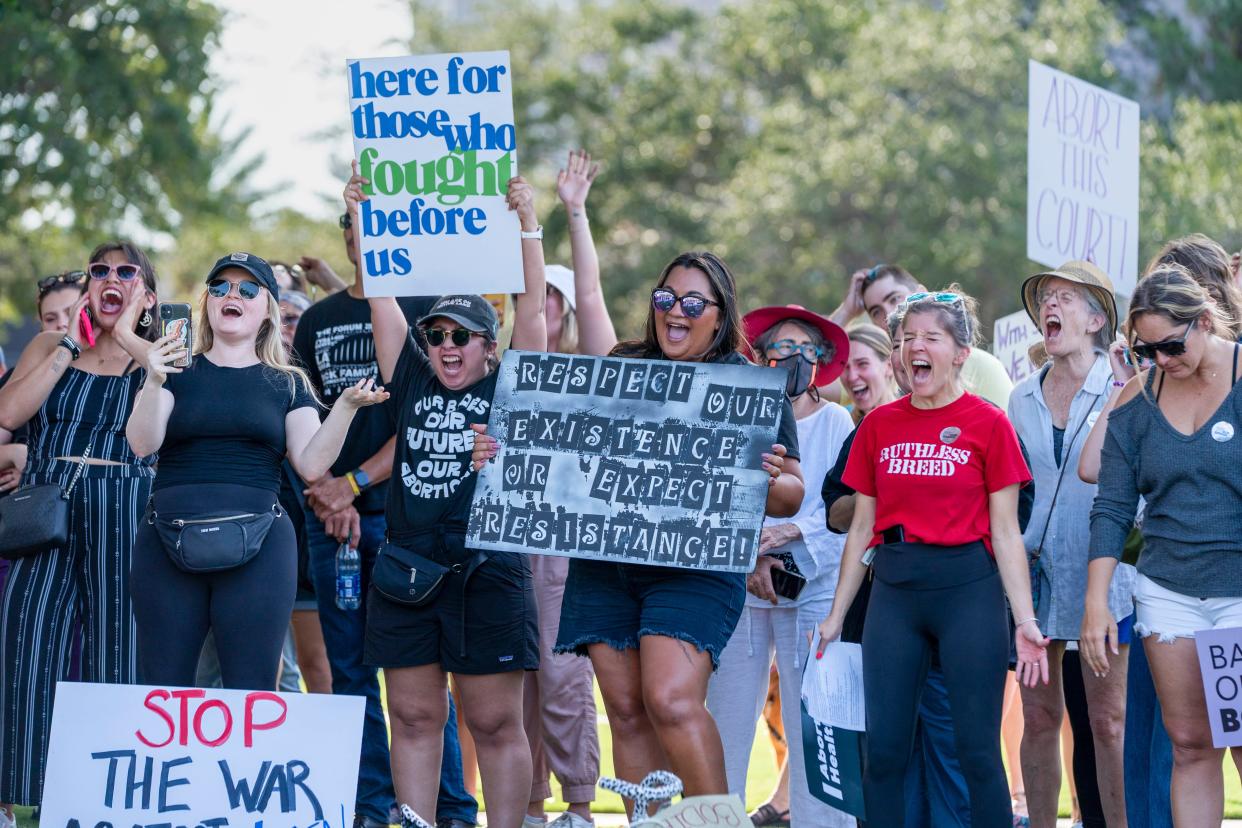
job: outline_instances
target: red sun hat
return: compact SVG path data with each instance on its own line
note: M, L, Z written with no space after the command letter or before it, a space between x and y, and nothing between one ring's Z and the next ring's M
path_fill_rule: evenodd
M800 320L816 327L821 333L831 352L819 360L814 382L817 387L828 386L841 375L849 358L850 346L848 336L844 329L827 318L800 305L792 304L781 306L768 306L751 311L742 318L747 340L753 345L764 332L781 322L792 319Z

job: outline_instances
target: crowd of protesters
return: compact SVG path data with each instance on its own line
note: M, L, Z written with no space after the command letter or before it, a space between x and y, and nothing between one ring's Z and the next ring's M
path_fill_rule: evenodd
M932 290L899 265L880 263L851 274L838 309L748 305L747 280L712 252L683 252L655 276L640 336L620 342L606 304L586 203L599 169L585 152L572 152L556 183L569 228L572 268L546 264L532 188L520 177L508 182L507 202L520 221L524 292L510 297L366 298L354 229L367 182L354 169L339 224L354 279L344 281L319 257L284 263L249 252L227 252L209 268L194 311L192 345L162 327L159 285L150 258L131 242L104 242L86 257L87 266L37 281L38 333L0 382L0 492L51 482L69 493L69 533L62 546L0 562L0 826L15 826L12 806L40 804L56 684L61 679L362 695L365 707L354 826L477 824L476 767L496 828L589 828L600 768L595 687L603 701L617 777L635 781L660 768L678 775L687 796L746 792L756 726L764 719L782 758L779 787L750 817L754 826L850 826L855 820L812 795L804 768L800 695L804 667L836 639L861 643L867 716L864 792L868 826L1055 826L1060 795L1063 723L1072 722L1076 814L1084 826L1218 825L1224 808L1222 751L1213 747L1193 638L1197 630L1242 626L1242 521L1239 258L1202 234L1170 241L1151 261L1126 305L1097 265L1079 260L1018 280L1014 292L1042 336L1037 371L1015 387L982 342L976 300L955 284ZM757 563L749 575L468 549L464 534L478 471L501 447L487 427L501 347L581 355L771 366L787 376L777 442L761 459L769 484ZM446 409L462 414L464 438L435 449L454 485L423 485L416 470ZM1001 761L1002 717L1021 701L1021 755ZM357 550L361 590L343 602L336 572L343 550ZM238 542L171 542L191 525L236 526ZM568 809L549 822L552 774ZM416 580L419 569L448 572L434 583Z

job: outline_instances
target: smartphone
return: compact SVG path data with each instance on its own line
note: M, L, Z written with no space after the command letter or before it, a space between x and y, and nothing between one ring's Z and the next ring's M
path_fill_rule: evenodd
M161 338L171 335L181 340L183 349L183 356L173 363L173 367L184 368L189 367L191 349L193 341L192 337L191 308L188 303L160 303L159 310Z
M770 572L773 588L777 595L793 600L797 599L806 584L806 578L801 575L773 567Z
M89 348L94 347L96 343L96 339L89 310L83 306L80 312L80 329L86 340L84 344Z

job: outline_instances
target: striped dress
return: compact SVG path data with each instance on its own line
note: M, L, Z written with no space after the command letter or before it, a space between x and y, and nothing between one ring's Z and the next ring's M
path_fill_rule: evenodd
M35 806L41 800L55 687L68 674L75 619L80 622L84 638L82 679L89 682L136 683L136 631L129 587L131 545L154 478L153 457L138 458L130 449L123 432L145 374L141 369L119 376L98 375L69 367L28 425L28 460L22 484L57 483L66 487L78 464L53 459L82 456L89 448L91 458L118 462L115 466L87 465L70 498L70 532L65 547L13 562L0 599L0 802Z

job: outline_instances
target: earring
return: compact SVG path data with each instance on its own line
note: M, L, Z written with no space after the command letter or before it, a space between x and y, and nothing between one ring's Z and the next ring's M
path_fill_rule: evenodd
M152 318L149 311L145 311L139 321L139 325L142 327L149 327L152 323Z

